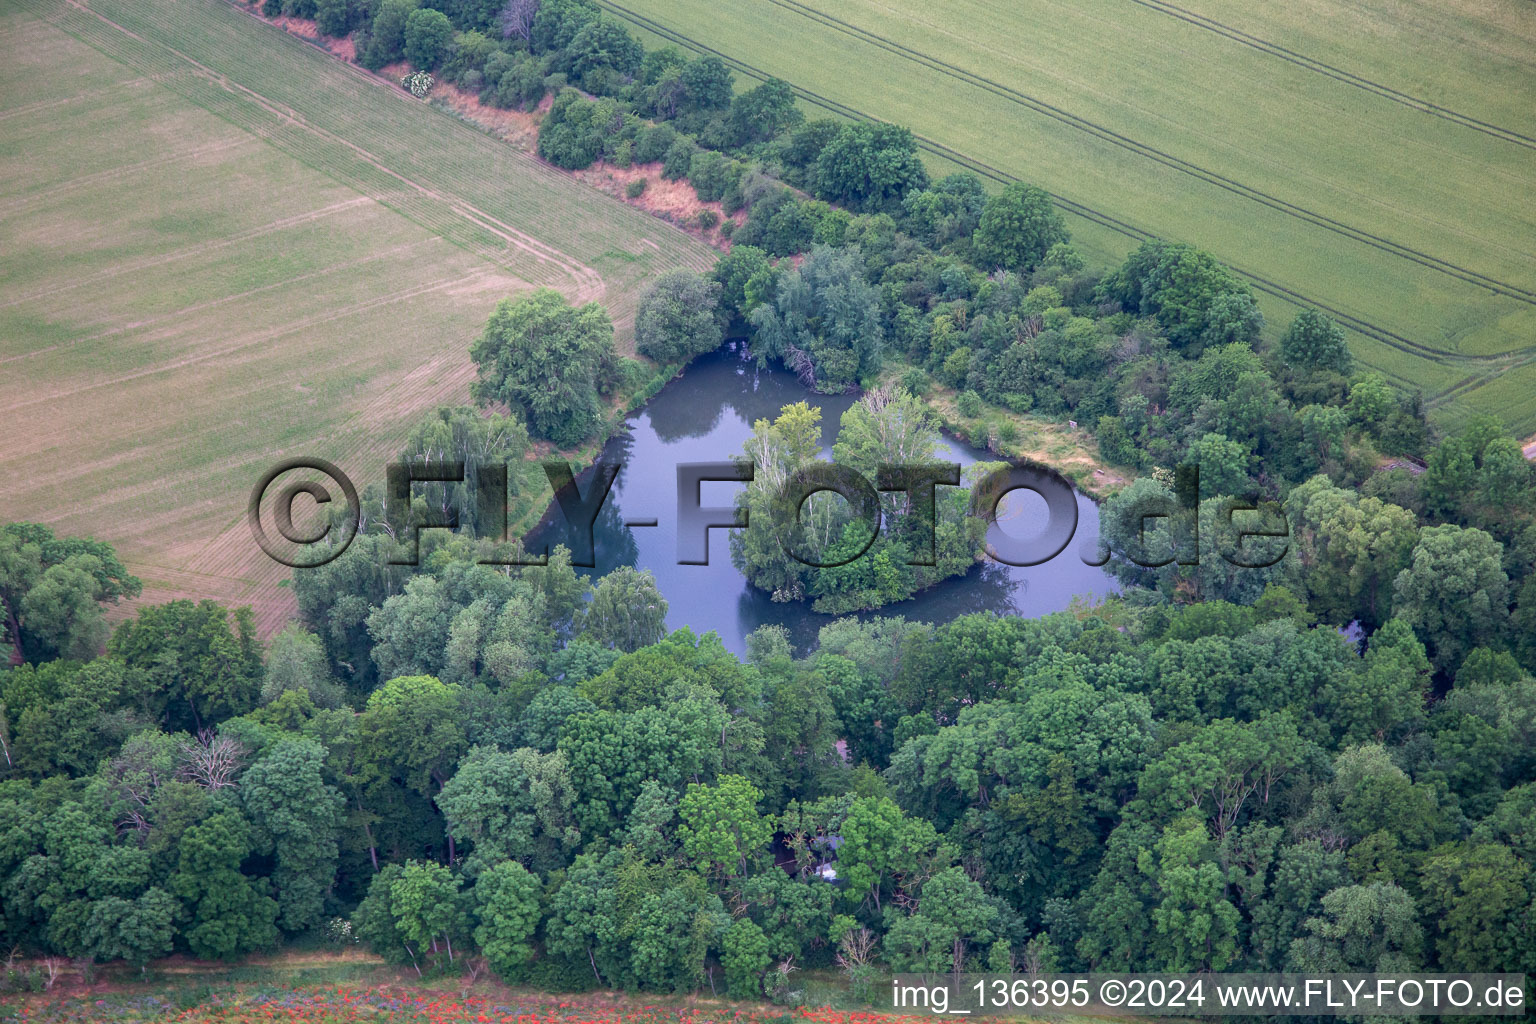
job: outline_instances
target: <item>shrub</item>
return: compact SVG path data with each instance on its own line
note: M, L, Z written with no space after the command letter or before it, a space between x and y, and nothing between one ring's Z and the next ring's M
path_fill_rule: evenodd
M744 169L739 163L728 159L716 152L706 150L695 153L691 158L688 174L689 179L701 201L709 202L721 200L729 190L739 182Z
M736 226L736 222L727 218L720 225L719 233L722 238L729 239L733 236Z
M692 140L686 137L678 137L668 149L663 161L662 176L669 180L676 180L686 177L690 169L696 147Z
M901 376L900 387L913 395L920 397L926 393L929 387L929 383L926 373L918 367L912 367Z
M625 192L626 197L630 199L635 199L643 195L647 187L648 179L641 178L630 182L626 185Z
M957 410L962 417L973 418L979 415L982 409L982 399L975 391L967 390L960 393L956 402Z
M678 137L676 130L669 125L649 125L640 130L636 138L635 157L638 162L649 163L663 160Z
M719 215L713 210L706 209L700 211L697 215L697 222L699 227L706 232L712 230L720 221Z
M517 55L510 63L497 81L497 105L504 107L520 107L526 109L536 105L544 96L546 89L543 62L526 55ZM488 74L492 64L488 60L487 64Z

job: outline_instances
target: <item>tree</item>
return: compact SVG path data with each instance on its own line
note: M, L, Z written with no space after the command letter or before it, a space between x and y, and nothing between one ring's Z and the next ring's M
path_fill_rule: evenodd
M730 122L732 133L738 145L747 145L770 140L805 120L796 105L796 98L792 85L780 79L770 78L761 84L735 97L731 102Z
M506 471L508 497L513 503L523 497L524 479L520 471L528 446L527 427L518 416L488 414L469 406L441 406L412 429L400 454L400 462L412 464L464 463L463 482L415 482L409 508L388 507L387 512L397 531L406 526L406 515L422 505L457 519L460 532L500 532L501 522L480 523L478 495L482 467Z
M403 54L414 68L429 71L435 69L441 61L453 37L454 29L447 16L440 11L429 8L420 8L411 12L406 19L403 42Z
M996 937L1000 914L995 903L978 884L957 867L948 867L923 883L915 914L897 920L886 937L885 948L897 969L925 971L961 970L965 962L965 950L971 946L986 946Z
M1342 743L1380 742L1394 736L1399 730L1422 722L1430 683L1430 666L1424 647L1404 619L1389 619L1371 638L1365 658L1357 671L1340 675L1323 691L1320 705Z
M871 901L877 911L882 905L882 893L892 886L897 886L934 864L945 867L952 853L940 845L937 833L929 822L920 818L909 818L891 799L865 797L854 800L843 822L837 860L839 876L846 884L845 892L852 902Z
M1323 913L1304 922L1304 935L1292 942L1288 958L1289 971L1322 972L1407 973L1418 969L1422 963L1423 937L1413 897L1396 885L1375 882L1368 885L1351 885L1335 889L1322 897Z
M324 781L325 748L312 740L283 740L275 745L243 773L239 789L241 800L262 846L273 849L277 863L272 873L282 929L292 934L317 924L336 872L338 851L337 839L345 803L340 793Z
M635 335L637 351L662 364L686 363L696 356L713 350L719 346L722 336L718 312L722 289L717 281L685 269L676 269L660 276L643 295L636 314Z
M843 126L816 158L814 173L815 192L818 198L845 205L855 210L872 212L897 209L906 192L926 187L928 179L910 129L882 122L862 122Z
M1223 971L1237 959L1240 912L1226 897L1226 881L1221 866L1210 857L1210 839L1199 817L1185 815L1164 830L1154 850L1143 850L1138 859L1138 868L1153 879L1158 902L1151 910L1158 937L1149 952L1159 959L1161 969L1169 971Z
M726 976L729 994L736 999L753 999L761 997L763 975L771 962L768 941L761 928L749 918L740 918L732 922L723 939L722 963Z
M507 0L498 18L498 25L503 39L519 38L525 41L530 40L535 17L540 9L540 0Z
M774 268L763 250L747 244L733 244L731 250L719 259L710 274L721 287L718 297L721 318L747 318L752 312L773 291Z
M471 391L480 402L500 401L524 415L537 435L564 447L577 444L596 431L601 415L599 392L613 361L613 327L604 309L595 301L573 309L559 292L545 288L517 300L502 300L495 309L484 333L470 349L479 373Z
M1458 664L1470 649L1499 643L1508 621L1508 579L1502 567L1502 546L1483 530L1446 525L1424 529L1413 549L1411 564L1397 575L1393 595L1395 613L1414 627L1429 649L1434 666L1443 672Z
M930 246L941 247L974 235L988 201L988 197L979 179L967 171L947 176L926 189L909 192L903 203L907 230Z
M439 937L450 962L454 960L452 938L463 930L466 924L458 879L448 867L440 864L413 860L407 862L390 886L390 908L399 931L407 943L414 943L418 951L430 946L437 953Z
M138 597L143 584L127 572L109 544L82 538L58 538L48 526L28 523L9 523L0 528L0 646L8 640L18 658L35 663L62 656L86 661L98 654L107 632L99 603L117 603L122 597Z
M1217 842L1238 824L1248 803L1268 804L1276 781L1296 765L1301 756L1295 725L1282 713L1249 724L1222 719L1200 729L1190 740L1178 745L1147 766L1138 783L1138 794L1156 810L1169 815L1196 809L1209 816Z
M1524 456L1521 444L1512 437L1497 437L1488 442L1483 449L1478 468L1476 502L1489 513L1495 516L1512 510L1529 494L1533 478L1531 465Z
M176 898L159 887L151 887L132 900L111 896L93 902L84 933L93 959L104 961L122 959L142 969L149 960L168 955L171 951L181 908Z
M631 653L661 640L664 635L668 603L661 594L650 571L638 571L630 566L622 566L601 579L592 590L592 598L583 621L583 636L598 645Z
M344 691L332 676L323 643L315 635L296 623L289 623L269 641L261 691L261 703L268 706L289 690L306 693L316 707L332 709L340 707L345 703Z
M417 9L419 0L382 0L374 15L367 46L359 58L360 63L371 70L376 70L403 57L407 22L411 14Z
M531 863L536 870L551 870L561 864L581 837L572 820L576 793L565 756L558 752L543 754L528 747L507 751L491 746L475 746L464 757L436 799L454 838L474 844L465 868L470 874L509 859Z
M540 897L543 890L538 878L516 861L505 861L481 873L472 891L477 923L473 932L474 939L494 971L504 979L511 979L534 957L531 940L540 921Z
M880 321L880 293L865 280L863 255L857 247L837 249L817 245L801 266L791 270L780 280L774 302L761 305L748 318L756 333L760 361L777 358L800 376L803 382L829 394L846 391L878 364L884 336Z
M391 680L371 695L359 719L358 754L376 780L398 777L407 787L426 797L448 780L450 771L467 745L458 713L461 689L430 676L405 676Z
M977 257L985 266L1020 271L1031 270L1053 245L1067 242L1070 238L1064 221L1049 194L1035 186L1017 182L1006 186L1003 191L987 200L973 239Z
M278 937L275 921L280 907L268 894L265 881L245 877L238 869L253 847L249 825L237 810L220 810L186 831L180 844L178 866L170 881L170 888L187 903L191 920L182 934L194 956L205 959L231 959L276 944Z
M1244 496L1251 486L1248 468L1252 455L1247 446L1218 433L1207 433L1190 444L1185 455L1185 464L1196 465L1200 468L1200 490L1202 498L1221 496Z
M720 58L712 55L701 55L691 60L680 69L679 79L685 91L690 108L696 110L721 110L731 106L734 94L733 74Z
M773 827L771 820L759 814L757 806L764 794L740 775L723 775L714 786L690 784L678 808L680 821L678 833L685 855L703 871L711 867L725 876L745 874L749 857L766 846L772 837Z
M136 617L119 625L108 644L108 654L123 663L130 672L143 674L148 692L155 695L156 713L173 729L201 729L256 707L263 671L251 608L245 607L232 613L212 601L176 600L163 605L141 607Z
M1347 882L1343 851L1327 850L1316 838L1294 843L1281 844L1277 851L1276 862L1266 897L1253 911L1249 937L1250 955L1256 967L1268 970L1283 970L1292 943L1298 936L1305 920L1320 916L1323 911L1322 896Z
M1189 356L1198 356L1206 345L1205 339L1213 309L1231 309L1215 306L1219 297L1232 293L1251 296L1251 290L1226 267L1209 254L1191 246L1154 239L1145 242L1129 255L1122 267L1104 281L1101 287L1104 297L1118 301L1129 311L1145 316L1155 316L1173 342Z
M1205 327L1199 339L1203 348L1217 347L1232 344L1251 346L1258 339L1264 325L1264 317L1251 293L1230 291L1218 295L1213 299L1207 312Z
M1528 929L1533 902L1529 889L1530 867L1508 847L1497 843L1462 844L1450 847L1426 863L1423 873L1423 906L1426 917L1435 924L1435 950L1442 969L1467 972L1516 970L1530 959L1533 939Z
M1352 361L1343 329L1328 316L1313 308L1305 308L1295 317L1280 341L1281 356L1289 366L1301 371L1324 369L1346 376L1351 372Z
M1327 622L1345 623L1357 617L1368 627L1374 627L1392 615L1392 590L1398 574L1408 566L1420 532L1415 516L1407 510L1333 485L1327 477L1320 475L1293 489L1286 502L1296 547L1296 580L1308 595L1312 611Z
M644 51L619 21L599 15L582 26L563 50L564 69L574 81L580 82L592 92L612 92L614 77L631 77L639 71Z
M748 509L747 529L730 533L732 560L754 586L770 592L779 600L802 597L808 568L785 553L775 528L782 510L775 508L779 491L790 475L813 461L820 450L820 408L801 402L783 406L777 419L755 421L753 437L744 442L744 456L754 464L754 479L737 499L737 506ZM827 494L813 495L804 505L801 519L816 522L826 518L829 504Z
M357 26L361 13L353 0L317 0L315 17L318 30L324 35L333 38L342 38L348 36Z

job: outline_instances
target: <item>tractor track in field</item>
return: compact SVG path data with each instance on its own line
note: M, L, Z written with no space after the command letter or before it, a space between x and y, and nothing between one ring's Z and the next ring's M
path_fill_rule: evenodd
M575 302L595 301L606 291L606 284L597 271L559 250L503 222L460 197L446 195L393 169L367 148L308 121L301 113L273 100L160 41L145 38L77 0L61 0L58 5L95 20L142 45L162 50L187 66L195 75L236 96L242 97L271 116L326 143L343 147L370 167L396 180L410 191L450 209L484 231L489 223L505 243L540 262L555 265L575 282ZM44 19L69 35L76 35L53 18ZM268 136L253 132L257 137L276 145ZM377 201L384 202L382 197L362 192Z
M988 92L1025 109L1265 207L1397 257L1536 307L1536 291L1510 283L1322 214L1179 157L977 73L922 52L794 0L766 0L773 5L949 77Z
M1318 308L1356 332L1400 352L1439 363L1506 364L1514 357L1536 352L1536 346L1498 355L1468 356L1433 348L1308 296L1230 262L1226 264L1261 291L1294 304ZM648 31L695 52L716 56L736 71L762 82L774 75L695 40L611 0L595 0L600 7ZM1048 190L1054 201L1067 211L1140 243L1160 236L1097 209ZM914 132L914 138L923 150L1000 184L1019 183L1022 179ZM807 103L854 121L879 121L873 115L799 86L792 86L796 95Z
M1536 149L1536 138L1471 116L1402 91L1243 31L1233 26L1163 0L1128 0L1130 2L1225 37L1242 45L1402 105L1528 149Z

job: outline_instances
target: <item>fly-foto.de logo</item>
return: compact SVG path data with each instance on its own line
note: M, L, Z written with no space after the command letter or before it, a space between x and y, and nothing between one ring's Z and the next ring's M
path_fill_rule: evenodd
M882 527L881 493L900 493L917 527L908 538L908 565L935 565L938 487L960 487L962 470L957 462L879 465L873 480L850 467L815 461L788 474L767 505L772 532L787 555L808 567L830 568L854 562L871 547ZM273 559L293 568L319 567L342 555L362 524L362 502L351 479L330 461L296 457L274 466L256 484L249 499L248 521L257 544ZM387 464L385 471L385 507L410 510L392 564L417 565L421 530L469 528L476 537L498 542L508 541L508 466L441 461ZM1015 460L983 475L970 488L969 513L995 525L1003 496L1018 490L1031 491L1045 501L1045 528L1026 541L991 528L984 539L987 557L1019 568L1038 565L1061 555L1077 532L1079 513L1073 485L1056 470L1024 460ZM1145 568L1200 564L1199 466L1178 466L1173 494L1150 494L1115 509L1125 559ZM678 565L708 565L708 530L748 528L752 512L744 506L706 506L701 499L703 483L753 483L757 469L750 460L677 463L675 520ZM600 461L578 476L567 462L551 459L540 464L554 494L553 511L564 523L572 566L596 567L595 523L624 465ZM1289 524L1278 503L1251 498L1226 498L1217 513L1225 529L1217 554L1229 564L1244 568L1268 568L1286 555L1286 544L1266 544L1261 555L1252 554L1249 539L1289 538ZM834 492L846 501L865 541L829 557L812 550L801 527L805 504L814 494ZM412 505L417 484L460 485L472 498L473 514L453 503ZM301 498L327 512L336 506L331 487L312 478L317 473L327 477L347 505L305 532L294 521ZM520 551L483 558L481 564L542 565L549 553ZM1113 554L1101 539L1097 552L1080 556L1087 565L1104 565ZM632 529L658 526L656 518L624 521ZM1162 543L1149 543L1149 533L1166 525ZM1241 527L1233 517L1240 511L1251 515ZM279 481L304 470L305 478Z

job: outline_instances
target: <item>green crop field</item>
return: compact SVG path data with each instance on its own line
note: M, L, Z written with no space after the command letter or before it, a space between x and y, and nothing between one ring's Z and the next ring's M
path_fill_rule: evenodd
M1250 278L1275 331L1304 303L1323 307L1348 326L1358 358L1404 385L1422 389L1441 420L1453 423L1473 410L1497 412L1523 433L1536 426L1536 226L1536 7L1525 0L1443 4L1387 2L1176 6L1163 0L810 0L753 0L721 5L710 0L603 0L603 6L657 40L719 52L745 77L774 74L797 86L809 116L875 117L912 127L939 174L967 166L996 183L1018 177L1050 189L1069 212L1079 245L1108 262L1150 234L1203 246Z
M285 592L272 586L289 571L259 554L244 523L245 498L264 469L283 456L331 458L362 485L382 482L384 462L428 409L468 398L469 347L498 299L542 285L606 304L624 334L645 280L674 266L709 266L714 251L670 226L603 195L418 100L216 0L96 0L83 4L0 2L0 385L6 444L0 455L0 519L48 521L60 532L110 540L146 583L146 600L184 594L255 605L266 629L286 616Z

